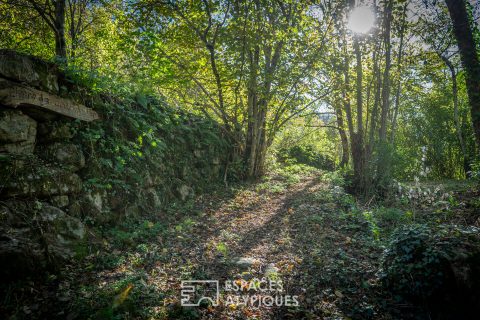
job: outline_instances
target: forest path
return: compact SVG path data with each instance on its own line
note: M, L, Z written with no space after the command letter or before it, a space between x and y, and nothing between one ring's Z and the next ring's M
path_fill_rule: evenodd
M224 192L216 192L199 197L190 208L179 207L141 222L107 230L100 240L102 248L86 257L80 264L67 269L55 295L62 298L62 310L69 310L70 318L115 319L270 319L335 319L368 318L383 319L376 301L376 273L382 249L375 241L370 225L361 215L353 213L354 198L345 193L337 176L316 171L278 174L267 177L260 182L231 188ZM215 280L219 282L219 306L184 307L181 303L182 280ZM260 284L260 289L273 282L272 290L226 291L226 284L242 283L252 289L251 283ZM284 290L278 293L274 287L281 281ZM273 300L265 296L274 296L274 305L269 307ZM258 282L268 278L270 282Z
M373 284L377 267L375 263L380 255L379 248L371 246L372 236L368 226L345 213L347 207L353 199L331 181L327 181L317 174L300 177L298 181L282 184L282 177L272 177L265 183L251 186L236 193L232 198L222 199L204 198L202 210L197 221L188 220L191 227L177 228L185 232L179 238L171 240L166 246L179 248L172 256L170 270L177 273L171 275L173 279L194 280L218 280L220 288L220 305L215 307L193 308L186 312L207 319L295 319L299 318L346 319L355 314L362 313L373 315L376 307L368 304L365 292ZM237 285L244 285L251 289L250 284L256 283L262 286L274 285L280 281L283 285L283 292L252 290L226 291L226 286L236 281ZM185 313L185 308L178 308L179 290L177 281L174 285L177 291L171 290L174 295L169 297L170 314L177 316ZM273 307L268 306L272 300L266 296L277 296ZM178 272L182 267L186 272L182 275Z

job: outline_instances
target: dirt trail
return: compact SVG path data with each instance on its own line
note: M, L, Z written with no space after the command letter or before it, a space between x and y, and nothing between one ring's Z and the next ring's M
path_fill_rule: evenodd
M183 261L193 269L185 279L210 279L220 281L220 306L199 309L202 318L221 319L277 319L292 318L346 319L354 313L375 313L375 308L364 301L364 291L372 283L376 266L371 264L367 255L378 256L378 248L369 248L361 238L356 239L354 230L348 230L348 217L342 217L343 210L339 202L345 195L341 189L322 181L317 177L307 177L282 191L262 190L256 191L251 188L238 193L235 197L214 208L207 205L203 210L202 218L184 239L176 263ZM225 292L225 281L261 279L266 277L282 281L284 288L282 293L255 291ZM248 293L261 298L267 295L281 295L280 303L284 305L289 296L295 296L299 307L277 306L268 307L269 299L256 303L249 302L232 303L232 296L244 296ZM359 301L364 304L356 307L360 310L344 310ZM172 298L173 305L178 304L178 296Z
M244 186L221 193L213 193L201 197L189 208L179 208L150 216L147 221L127 222L120 227L106 228L102 234L96 233L88 255L74 265L67 266L60 276L52 278L47 287L32 283L31 296L27 297L22 290L23 301L16 308L29 319L300 319L387 319L378 306L375 281L381 249L375 242L369 225L361 216L353 214L349 207L353 200L343 189L317 172L313 174L299 174L295 176L269 177L264 182ZM220 289L219 306L203 305L199 307L184 307L181 303L181 280L218 280ZM264 278L283 283L283 291L226 291L224 286L227 280L250 285ZM272 304L272 300L253 301L233 300L252 296L262 299L267 296L279 297ZM266 289L266 283L260 283L260 288Z

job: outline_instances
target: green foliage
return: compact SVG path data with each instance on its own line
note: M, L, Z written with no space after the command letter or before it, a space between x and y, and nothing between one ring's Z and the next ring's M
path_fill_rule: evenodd
M338 137L337 132L333 129L320 129L313 126L312 124L322 125L323 121L314 116L296 119L286 125L277 135L272 146L270 153L275 157L275 161L279 161L288 164L296 163L308 165L323 170L332 170L335 168L337 159L336 145L338 142Z
M110 229L107 231L107 235L114 241L117 246L122 247L127 247L136 245L140 241L147 241L157 236L161 233L166 231L165 227L162 223L158 222L154 223L150 221L146 220L142 222L135 221L131 223L127 221L120 225Z
M433 185L430 185L426 183L421 184L417 178L414 183L401 183L397 182L395 183L391 192L391 196L394 197L394 202L401 205L410 205L410 207L431 206L447 205L454 206L458 205L452 194L452 190L460 190L462 186L460 183L452 183L453 189L449 191L447 186L437 183Z
M142 186L155 186L162 206L168 203L176 196L177 188L185 185L193 187L196 193L212 188L215 182L221 182L225 162L229 152L229 142L222 136L221 129L214 121L177 110L170 107L161 99L139 93L121 98L102 95L93 93L93 106L105 119L101 121L86 123L76 123L77 139L88 155L88 166L84 173L86 182L84 186L85 191L107 190L109 194L121 197L122 201L133 203L137 201L148 205L144 208L152 211L152 200L145 198L145 194L137 192ZM227 177L235 178L237 172L230 168Z
M286 192L287 188L301 181L302 177L307 175L318 174L319 172L316 168L303 164L299 164L295 162L280 163L276 163L270 170L270 174L262 178L262 181L256 185L256 191L267 191L273 193L281 193Z
M406 97L405 108L399 119L400 123L396 139L394 165L394 178L402 180L411 180L417 177L425 179L435 179L446 178L457 179L465 177L464 162L464 156L460 147L454 117L454 108L452 92L452 81L449 74L428 64L421 67L418 74L419 78L409 80L407 86L409 90L405 92ZM459 90L459 108L458 113L462 135L466 145L466 158L472 158L474 154L474 142L470 122L463 75L459 74L458 82ZM417 87L421 82L432 82L431 90L419 91Z
M343 42L337 40L345 27L338 15L344 4L311 6L289 1L290 11L275 1L261 1L254 6L244 2L232 7L228 2L211 1L192 3L185 1L160 4L150 1L114 1L95 1L83 8L83 0L66 7L66 39L69 59L65 71L70 79L96 93L123 97L124 102L111 98L109 104L124 106L106 107L108 119L127 126L126 131L136 124L125 122L118 114L145 113L150 117L151 105L162 106L166 104L211 117L223 124L241 151L245 148L246 124L260 119L248 119L249 91L266 101L265 133L271 153L319 168L331 170L339 161L342 153L336 116L343 113L344 131L348 120L358 128L355 111L348 117L342 105L345 97L353 107L356 102L352 83L358 78L350 67L350 92L341 92L347 85L338 76L346 61L353 61L352 38L348 33ZM465 178L464 160L473 158L475 149L463 72L458 73L458 112L454 111L453 81L448 68L434 50L453 51L444 44L454 44L447 8L439 2L418 12L418 21L401 26L403 1L393 9L392 40L402 34L423 44L405 42L401 53L397 44L392 46L391 56L402 58L390 72L391 112L388 117L393 119L394 92L399 89L398 117L394 132L387 133L390 146L380 146L374 124L380 120L372 121L375 87L364 85L362 90L364 134L367 138L372 131L375 155L367 154L367 175L374 186L386 189L392 179L411 180L424 169L429 169L424 178ZM17 2L0 4L0 45L53 61L54 35L50 27L31 6L24 6ZM168 154L164 144L170 142L167 136L151 140L141 119L130 145L121 147L117 158L107 158L105 165L128 171L131 157L143 157L145 142ZM376 48L388 48L381 42L384 37L367 37L361 47L360 54L363 64L363 83L376 84L378 75L371 67L376 63L384 64L383 57L374 63L368 54ZM234 159L229 169L234 179L245 168L240 159ZM264 92L260 85L251 86L249 75L257 74L256 85L270 79L271 92ZM95 187L108 188L120 183L119 178L111 181L91 181ZM93 130L92 137L102 140L112 136L112 132ZM164 117L157 115L147 127L155 129L150 124L167 119L169 110L163 109ZM245 53L260 50L257 65ZM275 55L277 46L279 62L272 68L265 68ZM460 64L458 55L449 57L456 70ZM153 101L151 94L163 94L162 101ZM473 34L477 39L480 35L472 19ZM466 149L462 151L457 134L462 136ZM469 16L474 17L473 6L467 5ZM109 141L104 141L106 150L115 146ZM394 129L390 118L386 131ZM421 149L428 145L424 161ZM69 88L61 88L62 94L71 93ZM77 34L71 30L77 21ZM458 129L454 116L458 114ZM139 136L148 142L137 141ZM377 171L379 164L386 167ZM131 110L134 104L139 110Z
M294 164L289 164L285 166L280 167L275 173L285 176L294 175L299 175L297 174L306 175L318 172L316 169L310 166L306 165L293 163Z
M380 229L378 225L377 221L374 215L371 211L365 211L363 212L362 213L363 217L368 224L371 232L375 240L379 240L380 236Z
M195 224L195 223L192 219L187 217L179 224L175 226L175 230L178 232L183 232L187 233L191 231Z
M377 220L380 227L384 228L388 231L390 231L401 225L407 224L412 221L413 215L411 211L405 211L401 209L392 207L379 207L374 210L374 214Z
M346 186L346 182L345 180L344 173L340 171L334 171L330 172L326 172L322 174L322 180L335 186L344 187Z
M378 206L367 210L363 210L355 205L354 201L349 199L349 197L344 196L340 202L340 204L345 203L344 206L350 213L350 215L357 216L356 220L358 224L366 224L373 238L378 241L385 241L392 233L399 226L409 225L413 220L413 213L410 211L405 211L399 208Z
M480 260L480 234L477 228L465 228L454 226L447 226L430 227L426 225L412 225L399 228L393 234L383 257L381 275L382 282L388 289L393 291L399 298L423 302L443 296L445 297L457 295L465 295L464 286L478 286L480 278L478 267Z
M471 171L468 173L470 177L471 178L478 182L480 182L480 160L476 160L478 161L474 161L471 165Z
M373 161L369 164L367 172L371 175L375 182L374 186L382 192L383 192L389 188L394 178L393 168L394 168L396 164L396 160L395 153L393 147L390 143L386 142L379 142L374 153L373 157Z
M228 247L225 243L221 242L216 245L216 249L223 257L227 258L228 256L228 251L229 253Z
M150 317L152 314L151 310L141 307L147 301L161 301L162 297L153 286L145 284L144 275L138 274L124 275L119 279L108 284L100 289L91 287L83 287L80 296L73 302L76 306L76 310L82 318L100 320L111 320L124 319L127 314L132 316L141 317ZM96 298L91 301L88 298L93 294Z
M306 218L306 222L309 224L313 224L322 225L324 222L324 216L321 214L314 214L307 217Z
M287 149L282 149L278 151L278 156L282 162L286 162L286 161L291 159L295 161L300 164L303 164L314 167L318 169L326 170L330 170L330 171L334 169L334 161L327 156L316 151L314 146L310 145L300 146L297 145Z
M256 191L267 191L273 193L281 193L285 191L286 189L286 184L278 181L267 181L265 182L259 183L256 188Z

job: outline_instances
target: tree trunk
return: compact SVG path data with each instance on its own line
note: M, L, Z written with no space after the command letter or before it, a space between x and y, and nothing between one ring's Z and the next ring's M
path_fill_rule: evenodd
M464 0L446 0L447 6L452 20L454 33L457 41L463 66L466 72L466 82L471 114L477 145L480 149L480 64L475 41L472 30L470 26L469 19L466 9L466 4Z
M248 93L249 97L249 103L248 122L245 161L247 168L247 178L256 178L264 174L264 167L267 149L270 139L267 139L266 124L268 107L271 100L271 88L274 77L280 58L284 43L283 41L279 41L274 45L268 44L262 47L265 62L263 68L263 84L260 89L257 78L260 64L260 49L259 45L255 45L254 52L250 54L250 64L251 66Z
M368 140L366 148L366 163L369 163L372 155L375 142L375 135L377 128L377 124L380 105L381 93L382 85L382 81L379 63L380 54L379 53L381 50L381 41L378 39L375 44L375 47L372 54L373 67L374 89L374 101L370 119L370 128L365 128L368 132ZM378 8L375 0L373 4L375 15L378 15ZM379 38L377 34L375 34L375 38Z
M266 153L266 139L265 135L266 119L266 109L267 107L265 99L260 99L259 96L258 75L260 54L260 50L259 46L255 46L249 57L250 63L250 74L248 88L248 111L247 115L248 121L247 128L246 145L244 159L246 170L246 177L250 179L259 177L263 174L264 168L264 164Z
M449 69L451 74L452 86L452 91L454 106L454 121L457 135L461 149L464 160L464 170L466 174L470 169L469 161L464 140L462 134L462 125L460 122L459 114L458 93L458 88L456 71L454 66L448 58L441 55L442 60L443 60Z
M259 115L258 140L258 144L255 164L254 177L258 177L262 176L265 172L265 162L267 150L266 127L266 116L267 106L266 102L260 103Z
M256 75L255 78L250 80L250 86L248 94L248 107L247 122L248 120L247 129L246 144L244 161L246 168L246 177L254 177L256 155L257 149L257 137L258 133L257 129L257 119L258 101L256 93L256 89L253 88L256 86Z
M375 142L375 133L377 129L377 125L378 111L380 103L381 90L382 84L382 80L380 74L380 69L378 63L378 56L376 50L373 53L373 64L374 62L373 71L373 75L375 79L375 84L374 88L375 92L374 101L370 123L369 135L367 151L367 156L369 159L372 153Z
M350 89L350 85L349 64L350 62L348 56L347 48L345 46L344 51L344 64L343 68L344 76L344 84L342 92L342 97L344 102L344 106L346 115L349 134L352 135L353 132L354 134L354 128L351 107L351 103L349 95ZM346 39L344 40L346 44Z
M344 60L343 62L344 84L342 91L342 95L347 122L350 139L350 147L354 172L354 183L357 191L363 191L364 172L363 163L364 152L363 151L363 142L362 103L362 75L361 56L358 41L355 37L354 42L354 46L357 63L356 67L357 77L356 81L357 105L357 116L356 131L354 125L351 102L349 95L350 89L349 59L348 48L345 44L343 48ZM344 43L347 43L345 30L343 30Z
M362 95L363 85L363 80L362 59L358 37L355 36L353 45L356 59L356 93L357 115L357 131L352 136L352 157L354 164L355 183L358 190L363 191L365 187L365 170L364 166L365 158L365 154L363 138L363 99Z
M71 0L68 0L70 19L69 31L71 44L70 47L70 56L72 59L75 58L77 46L77 32L78 32L75 21L77 11L77 7L75 2ZM78 19L79 27L81 23L82 13L80 9L78 11L79 16Z
M267 147L266 138L266 107L257 101L256 93L252 93L251 99L252 103L251 107L249 105L249 114L251 109L251 117L250 114L248 123L245 156L244 156L246 167L246 177L250 179L260 177L264 172L264 164L266 156Z
M383 77L382 99L379 136L379 143L377 146L378 154L377 159L376 178L375 176L377 190L381 192L385 190L390 182L391 176L390 172L392 164L390 150L387 139L388 118L390 107L390 92L391 82L390 78L391 60L391 28L392 16L393 0L389 0L386 4L384 15L384 33L385 55L385 67Z
M385 59L385 66L383 80L382 100L380 132L379 133L380 141L386 141L387 129L387 122L388 114L390 106L390 80L391 58L391 30L392 12L393 0L389 0L385 9L384 25Z
M66 62L67 53L66 52L65 28L65 18L66 0L57 0L55 3L55 19L54 24L55 28L54 33L55 31L55 50L56 56L65 61Z
M349 161L349 152L348 139L345 131L345 127L343 113L341 108L337 106L336 105L335 109L337 124L341 142L342 150L342 156L340 164L340 168L344 168L348 165Z
M406 13L408 2L405 3L403 10L402 21L400 33L400 41L398 54L397 59L397 67L398 79L395 97L395 103L392 120L392 124L390 140L393 146L394 143L396 126L399 109L400 104L401 82L401 73L403 53L404 37L406 25Z

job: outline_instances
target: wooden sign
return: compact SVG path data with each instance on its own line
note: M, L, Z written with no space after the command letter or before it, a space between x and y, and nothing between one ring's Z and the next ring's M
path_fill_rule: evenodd
M10 107L15 108L19 106L32 106L47 110L66 116L86 121L91 121L99 119L99 115L93 110L75 102L64 98L25 86L9 81L1 79L0 82L0 104Z

